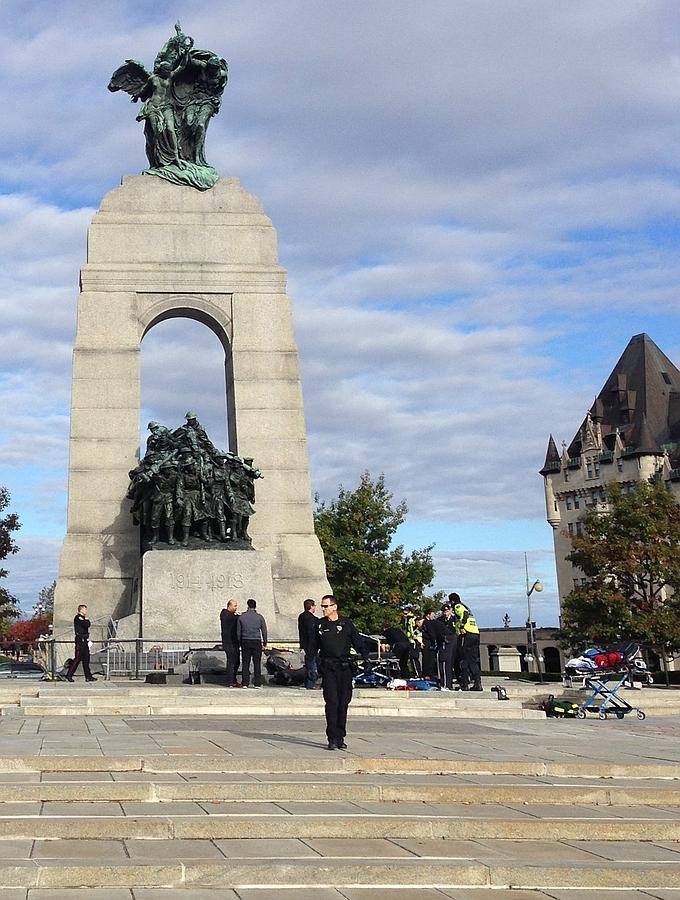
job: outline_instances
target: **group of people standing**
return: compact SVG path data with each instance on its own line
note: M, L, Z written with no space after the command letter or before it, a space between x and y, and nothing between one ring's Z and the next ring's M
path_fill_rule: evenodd
M257 600L247 599L246 611L239 615L237 600L230 599L220 615L222 645L226 655L227 683L231 688L262 688L262 654L267 645L267 625L264 616L257 612ZM250 673L251 663L253 670L253 683L250 685ZM240 684L237 677L240 665L242 672Z
M299 645L305 656L305 688L315 689L319 671L322 675L323 694L325 703L326 729L329 750L345 750L347 709L352 698L353 680L357 667L352 654L353 650L368 663L369 649L351 620L340 616L336 598L332 595L325 595L320 602L323 618L316 618L316 602L311 599L304 600L304 608L298 619ZM232 687L261 687L261 657L267 643L267 628L265 618L256 611L256 600L247 600L247 611L238 615L238 601L231 599L220 613L222 644L226 655L227 683ZM249 685L251 662L253 667L253 684ZM242 673L240 683L236 680L240 665Z
M401 678L408 678L413 674L417 677L438 679L442 691L454 691L454 680L460 690L482 691L479 648L480 634L476 621L469 607L463 603L457 593L450 593L438 617L433 610L418 619L412 606L406 606L402 612L402 627L384 625L382 635L399 661Z
M460 689L482 690L479 657L479 629L472 613L456 593L451 593L437 618L433 611L418 619L412 607L406 607L402 612L404 628L385 626L383 636L399 660L402 675L408 677L410 663L418 676L438 678L443 691L453 690L454 674ZM307 599L298 620L299 643L305 657L305 688L314 689L320 672L325 705L326 729L329 750L344 750L348 707L352 697L353 679L358 670L357 657L362 658L366 668L370 668L370 642L360 634L351 619L340 616L337 598L329 594L321 599L322 618L317 618L315 600ZM262 684L261 661L268 639L266 619L257 611L257 601L248 598L245 611L238 615L238 601L230 599L220 615L222 644L226 655L227 683L234 688L260 688ZM81 605L74 619L75 653L67 672L67 680L72 681L76 668L82 663L86 679L94 682L89 666L89 622L87 606ZM253 669L253 684L249 684L251 664ZM240 667L241 683L236 679Z

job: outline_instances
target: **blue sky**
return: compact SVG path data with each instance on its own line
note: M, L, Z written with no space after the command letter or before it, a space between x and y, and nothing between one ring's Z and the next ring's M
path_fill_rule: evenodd
M360 471L383 472L397 499L406 498L411 512L400 536L409 548L435 542L436 587L461 592L484 625L497 624L506 610L515 625L524 619L524 551L532 574L547 584L535 611L540 624L557 622L552 535L544 519L541 467L549 432L568 442L631 336L645 330L676 363L680 362L680 7L672 2L434 0L374 0L366 5L349 0L226 0L218 4L60 1L57 16L53 2L5 0L0 9L5 48L0 60L0 98L6 113L0 138L0 302L4 349L0 363L0 475L24 524L6 583L29 609L40 587L55 578L65 521L70 369L79 268L84 263L87 225L105 192L145 167L142 130L126 97L105 90L112 71L130 56L150 64L178 17L197 45L225 55L231 71L220 115L211 123L207 143L208 160L259 197L278 230L281 262L287 267L303 376L313 487L325 498L358 482ZM172 424L194 406L219 444L225 417L220 352L215 338L194 322L160 324L144 339L143 412ZM191 372L179 369L190 348Z

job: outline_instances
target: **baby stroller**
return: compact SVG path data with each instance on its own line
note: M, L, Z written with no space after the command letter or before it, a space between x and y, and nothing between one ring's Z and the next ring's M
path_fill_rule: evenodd
M304 683L306 675L306 670L303 651L277 648L263 650L266 657L265 667L268 674L272 676L272 680L275 684L283 686L298 686Z

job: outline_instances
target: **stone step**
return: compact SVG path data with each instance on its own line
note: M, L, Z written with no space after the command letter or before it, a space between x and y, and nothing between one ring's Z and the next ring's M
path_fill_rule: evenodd
M253 716L272 717L294 717L309 716L318 717L323 715L321 708L297 706L244 706L240 708L233 706L212 706L208 707L192 706L108 706L90 707L37 705L33 707L20 707L25 717L59 716L84 717L118 716L125 717L153 716L164 717L212 716L229 717ZM405 708L377 707L352 709L352 717L382 717L466 719L472 718L476 720L485 719L510 720L545 719L545 713L539 710L506 707L477 710L455 708L426 710L415 707Z
M78 780L41 782L37 783L15 781L3 784L0 800L0 815L4 814L4 803L58 801L206 801L259 802L306 801L372 801L400 803L539 804L558 807L582 804L605 807L629 806L634 807L653 806L680 807L680 787L668 786L648 787L633 783L624 787L608 787L601 785L512 784L474 785L462 783L446 785L420 784L385 784L377 780L372 783L280 780L260 782L225 782L212 780L167 782L145 781L88 781L86 772Z
M165 717L214 716L275 716L323 716L323 699L320 692L291 691L285 692L274 689L257 691L227 691L195 694L191 696L166 695L161 691L152 696L122 695L104 690L99 694L74 695L22 696L18 708L25 717L59 716L81 717L96 716L161 716ZM520 700L498 702L492 696L447 694L393 692L381 691L363 697L358 691L352 704L352 716L370 716L446 718L543 719L546 715L539 709L524 709Z
M316 856L276 860L233 857L229 859L163 858L156 861L93 859L80 863L74 860L8 859L0 863L0 888L83 888L163 886L167 887L210 887L223 890L265 886L307 888L378 886L382 889L406 886L453 887L460 885L495 888L619 888L660 889L678 887L680 864L665 862L635 863L603 860L576 864L531 864L525 857L484 863L465 859L428 858L425 864L422 858L377 860L358 856L336 858Z
M16 710L17 705L28 716L44 715L77 716L104 715L142 716L233 715L232 708L237 707L240 714L279 716L316 714L312 710L322 710L322 692L306 691L300 688L266 687L259 691L229 689L222 686L209 684L198 686L148 685L141 683L100 681L95 684L46 684L12 687L0 686L0 710ZM428 716L442 718L466 718L474 709L476 718L543 718L543 713L536 707L550 692L567 697L576 703L586 699L586 692L565 689L559 684L541 685L524 683L502 682L511 699L499 703L489 689L489 682L484 693L400 692L364 689L355 691L352 710L358 715L389 715L421 717L425 709ZM668 716L680 713L680 691L654 688L627 690L621 694L631 705L640 706L648 716Z
M523 760L370 758L339 753L304 756L235 756L224 753L220 755L174 753L165 755L135 756L72 755L32 755L0 757L0 773L86 772L210 773L319 774L353 773L399 775L509 775L569 778L587 778L666 779L670 782L680 779L680 769L677 764L657 763L619 763L602 760L575 762L553 762L537 760Z
M651 897L678 900L680 890L662 889L654 893L633 889L569 889L546 892L536 889L507 889L485 886L447 887L345 887L341 890L332 887L304 888L281 885L274 887L240 887L238 891L228 888L203 888L185 884L170 888L137 887L133 890L129 888L80 888L27 890L23 888L8 888L3 891L2 900L448 900L539 900L599 900L647 900Z
M315 804L287 803L288 813L271 805L258 812L238 812L238 804L229 804L230 812L213 812L220 804L166 804L136 802L132 803L46 803L40 810L40 804L16 804L16 814L6 814L11 804L4 804L0 819L0 866L7 855L3 848L5 841L50 839L103 840L141 839L151 841L249 839L274 840L311 840L323 837L328 840L369 839L448 841L491 840L537 841L549 842L595 840L602 842L680 842L680 824L675 810L624 807L600 808L578 807L567 815L542 806L514 808L497 806L483 811L478 807L448 806L448 814L438 814L436 807L425 805L420 815L400 811L394 804L371 804L350 814L344 812L351 804L316 803L315 812L308 812ZM189 806L198 812L184 814Z
M166 695L162 690L152 695L141 695L136 692L126 695L106 691L96 694L72 694L64 693L35 696L21 696L22 707L75 705L79 707L92 706L132 705L141 706L198 706L202 707L221 706L251 706L268 705L309 707L323 709L324 704L322 691L309 691L288 692L263 688L259 690L249 690L210 692L199 692L192 695ZM375 691L369 695L355 691L352 702L352 708L373 707L377 704L386 707L423 706L429 710L457 708L466 709L520 709L522 702L519 698L500 702L492 696L473 693L405 692Z

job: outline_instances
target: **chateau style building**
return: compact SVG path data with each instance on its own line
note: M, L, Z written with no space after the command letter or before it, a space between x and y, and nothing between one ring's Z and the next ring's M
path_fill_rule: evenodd
M583 578L583 573L565 559L571 548L571 538L581 533L581 518L588 507L606 505L606 484L617 481L625 492L644 479L662 480L680 500L680 371L645 333L632 338L570 444L563 443L560 452L551 434L543 468L539 471L544 478L547 520L553 529L560 607L564 598Z

